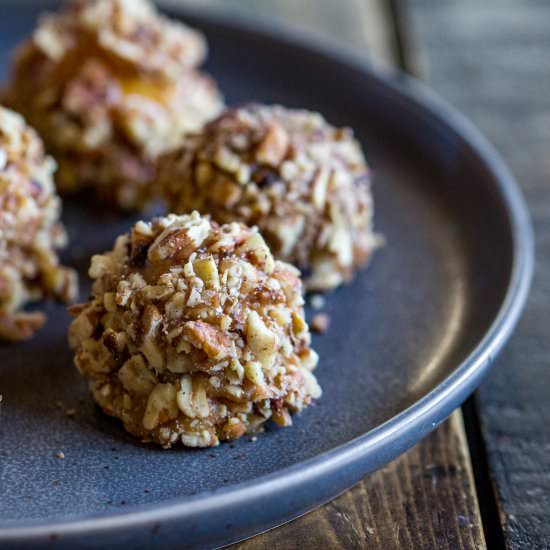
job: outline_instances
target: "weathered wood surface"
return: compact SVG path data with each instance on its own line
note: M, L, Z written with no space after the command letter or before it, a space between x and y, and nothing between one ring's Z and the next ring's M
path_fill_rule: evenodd
M506 546L516 549L550 549L550 340L549 336L550 307L550 2L543 0L520 2L513 0L448 0L444 2L433 0L410 0L417 41L429 69L431 84L476 123L500 150L517 177L530 206L537 242L537 263L532 291L525 313L514 336L479 393L482 424L490 468L500 508Z
M243 550L279 550L331 548L380 548L385 550L412 549L485 549L484 539L469 461L460 411L457 411L439 428L407 453L383 469L368 477L352 489L322 508L281 527L235 546Z

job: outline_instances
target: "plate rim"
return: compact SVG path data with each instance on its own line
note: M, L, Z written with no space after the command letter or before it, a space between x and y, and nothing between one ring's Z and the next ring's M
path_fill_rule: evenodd
M306 484L359 461L385 446L389 449L383 459L371 463L364 473L370 472L403 452L439 425L470 393L485 375L517 324L527 299L533 275L535 256L533 231L527 206L517 181L495 148L474 124L427 86L398 70L381 68L362 58L356 50L320 39L311 32L299 33L289 25L278 23L267 23L260 18L251 17L239 10L200 8L196 6L181 6L165 1L160 3L162 9L184 18L193 18L254 34L260 38L283 43L288 46L321 56L361 73L399 98L407 101L409 108L425 115L450 130L467 146L469 155L476 156L492 175L511 228L513 251L513 260L509 282L504 299L488 330L469 355L440 383L408 407L368 432L316 456L268 474L230 486L185 497L181 497L57 521L42 519L0 521L0 542L30 542L54 535L77 536L99 531L104 534L151 523L198 516L267 496L283 493L291 488ZM413 423L422 436L398 443L400 433L406 432ZM284 520L290 520L308 511L312 507ZM35 2L46 7L48 2Z

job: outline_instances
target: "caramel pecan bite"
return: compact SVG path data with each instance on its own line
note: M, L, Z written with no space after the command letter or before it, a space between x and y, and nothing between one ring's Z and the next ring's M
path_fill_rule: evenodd
M282 427L291 424L291 413L300 411L322 393L312 371L317 363L317 354L310 348L310 334L304 319L302 288L299 272L291 265L275 260L258 231L235 222L220 226L195 212L190 215L171 215L148 223L138 222L129 233L118 238L112 251L92 258L90 274L94 281L91 301L70 309L75 316L68 339L75 352L75 364L89 383L93 397L107 414L120 418L128 431L145 441L152 441L166 447L179 442L187 446L206 447L259 430L271 418Z
M221 223L236 221L258 226L276 257L295 264L304 271L307 290L328 290L350 280L357 269L367 262L379 241L372 228L373 204L370 189L370 173L359 145L350 129L332 127L317 113L274 106L248 105L240 108L226 110L220 117L205 126L202 133L188 136L177 150L166 155L160 162L159 185L170 211L183 213L196 209Z
M42 136L48 150L59 163L57 181L60 191L69 192L91 187L102 200L122 209L139 209L155 196L153 185L158 155L173 149L187 132L199 130L205 121L215 116L222 109L223 101L213 80L197 70L206 57L206 41L199 32L159 14L148 0L68 0L60 11L43 16L32 36L19 47L5 97L5 103L23 114Z
M42 142L32 128L28 127L20 115L0 107L0 338L15 341L28 339L42 326L46 319L42 312L27 313L20 311L22 307L31 302L47 297L52 297L65 301L74 300L76 293L76 275L74 271L60 266L56 251L66 244L66 234L59 220L60 212L60 201L56 194L53 178L56 163L44 153Z

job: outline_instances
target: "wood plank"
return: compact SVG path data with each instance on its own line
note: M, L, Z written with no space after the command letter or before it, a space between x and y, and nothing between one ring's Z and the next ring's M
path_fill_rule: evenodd
M178 4L227 10L246 16L255 16L260 22L282 24L296 31L330 43L360 49L374 64L391 65L395 63L395 49L394 38L391 27L387 23L387 0L347 0L343 3L330 1L310 2L303 0L158 0L163 5Z
M439 3L428 0L411 0L413 20L417 29L417 38L429 67L433 86L479 125L502 153L520 182L530 207L537 240L537 264L532 292L524 315L514 336L479 393L480 411L488 459L500 508L506 545L510 548L550 548L550 409L548 402L550 383L548 325L550 313L550 184L550 73L548 61L550 46L550 3L545 0L518 2L511 0L451 0Z
M278 550L332 548L381 548L388 550L408 548L436 549L485 549L483 533L469 460L460 411L456 411L449 420L403 456L361 482L352 489L322 508L279 528L232 547L244 550Z

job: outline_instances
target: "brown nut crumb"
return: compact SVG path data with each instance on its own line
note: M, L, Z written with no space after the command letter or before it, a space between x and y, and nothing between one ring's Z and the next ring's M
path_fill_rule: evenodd
M221 223L236 221L258 226L275 256L304 270L306 288L311 291L326 291L350 280L357 269L367 262L379 241L372 228L373 204L370 188L371 175L360 146L350 129L335 128L327 123L320 114L306 111L286 109L280 106L249 105L234 109L228 109L204 127L202 133L187 136L179 148L163 157L160 162L158 184L170 211L183 213L196 209Z
M90 187L102 199L122 209L142 208L154 195L153 183L158 155L174 148L186 132L199 130L205 121L216 116L224 104L213 80L196 69L206 58L206 41L199 32L159 14L149 0L68 0L61 10L43 16L33 34L17 51L12 76L5 95L6 104L24 115L44 139L47 148L60 165L56 183L61 192L71 192Z
M330 325L330 316L325 313L317 313L313 318L311 324L311 329L318 333L325 333L328 329Z
M219 360L231 357L233 349L233 342L221 329L203 321L189 321L184 324L183 331L184 337L195 347L204 351L208 357L214 358Z
M128 431L145 441L152 441L166 447L179 443L194 447L211 447L223 440L234 439L248 433L257 433L270 418L283 427L291 424L291 414L300 411L321 395L321 390L312 372L317 363L317 354L310 348L310 335L304 319L302 288L298 269L275 259L258 231L237 223L220 226L195 212L190 215L170 215L150 223L138 222L128 234L118 238L112 251L93 257L89 275L94 279L91 301L71 310L77 315L70 326L69 341L75 352L75 365L88 381L93 397L107 414L120 418ZM139 246L141 261L135 262L135 251Z

